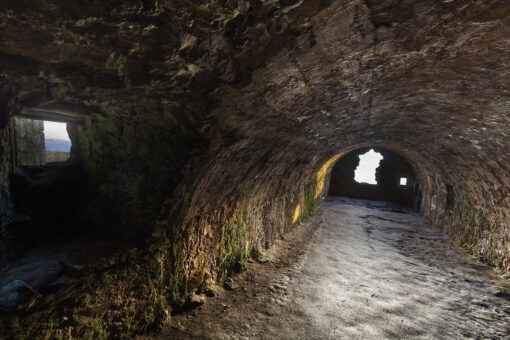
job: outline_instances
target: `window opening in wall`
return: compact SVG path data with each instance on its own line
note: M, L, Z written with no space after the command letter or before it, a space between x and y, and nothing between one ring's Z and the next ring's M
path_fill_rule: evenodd
M71 142L67 130L67 124L58 122L44 121L44 132L46 152L46 162L55 162L64 161L68 159L70 154Z
M368 152L359 156L360 161L358 166L355 171L355 181L359 183L365 183L374 185L378 185L376 178L376 171L383 157L380 153L376 152L371 148Z
M70 154L71 142L66 129L66 123L61 123L39 120L28 119L19 117L15 117L14 121L15 155L15 162L16 166L34 166L43 165L49 162L56 162L68 160Z
M406 186L407 184L407 178L403 177L401 178L400 179L400 185L402 186Z
M453 210L454 200L454 195L453 186L449 184L447 184L447 194L446 209L447 211L451 211Z

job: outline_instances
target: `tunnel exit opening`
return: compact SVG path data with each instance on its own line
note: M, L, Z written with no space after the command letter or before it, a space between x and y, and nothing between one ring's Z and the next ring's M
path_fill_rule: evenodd
M359 164L354 173L354 180L358 183L365 183L373 185L377 185L378 183L376 176L376 172L379 167L381 161L384 157L379 153L371 149L366 153L359 156Z
M350 152L338 160L332 169L329 182L329 190L328 194L331 196L343 196L354 198L394 202L414 209L417 207L419 187L413 168L404 158L392 151L382 148L375 147L373 148L362 148Z

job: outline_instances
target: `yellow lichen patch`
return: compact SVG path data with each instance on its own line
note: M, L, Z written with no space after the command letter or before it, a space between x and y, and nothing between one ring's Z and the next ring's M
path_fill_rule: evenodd
M298 204L295 209L294 212L294 214L292 223L296 223L299 218L301 214L301 206L302 205Z
M317 173L317 183L316 187L315 198L318 198L322 192L324 188L326 175L330 167L339 157L343 155L343 153L339 153L334 156L324 163L320 169Z

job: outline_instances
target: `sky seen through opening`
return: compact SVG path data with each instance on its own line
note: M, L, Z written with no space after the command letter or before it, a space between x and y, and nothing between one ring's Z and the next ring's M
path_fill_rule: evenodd
M70 141L66 128L67 123L61 123L48 121L44 121L44 130L45 140L51 139L52 140L59 140Z
M355 181L359 183L366 183L375 185L377 184L376 177L376 170L379 166L380 162L383 158L383 157L380 153L376 152L371 148L368 152L359 156L360 161L358 166L355 171Z

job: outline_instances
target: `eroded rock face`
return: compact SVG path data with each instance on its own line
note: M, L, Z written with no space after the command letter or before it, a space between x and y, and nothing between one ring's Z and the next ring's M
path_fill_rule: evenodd
M494 2L483 4L479 2L461 3L413 2L411 18L388 25L374 25L372 9L361 2L336 2L311 19L316 44L310 47L307 41L301 40L294 50L276 56L267 66L255 72L252 83L241 90L229 90L223 98L223 106L218 111L232 111L251 123L242 125L226 115L224 122L251 140L263 140L268 136L278 136L279 151L293 156L299 150L300 155L312 160L314 155L333 153L360 145L387 147L411 160L423 182L430 186L422 207L425 214L458 240L490 258L499 257L500 265L508 255L505 234L508 229L508 175L503 164L507 164L508 136L503 127L508 125L507 105L502 100L502 91L510 79L501 66L502 56L510 48L504 41L509 29L508 7ZM444 212L446 184L453 185L457 201L451 215ZM488 235L499 235L497 242L489 240ZM489 219L486 211L494 211Z
M395 152L410 162L422 187L422 213L462 244L493 263L509 269L510 182L508 178L510 117L506 89L510 87L509 62L510 6L500 1L321 1L317 0L268 2L251 1L199 2L121 1L109 0L100 2L42 1L0 4L0 64L2 75L2 109L0 142L8 150L8 117L26 107L35 107L54 99L66 108L81 106L92 119L71 129L72 158L86 169L91 181L81 215L90 227L147 241L147 246L100 265L90 276L59 293L41 308L26 306L21 309L22 318L8 318L3 328L26 335L67 334L98 337L125 336L146 329L191 293L231 273L245 261L253 249L268 247L302 218L312 213L324 192L328 169L343 153L362 147L382 147ZM9 156L3 152L0 179L4 188L9 171ZM454 192L454 206L445 210L448 185Z

